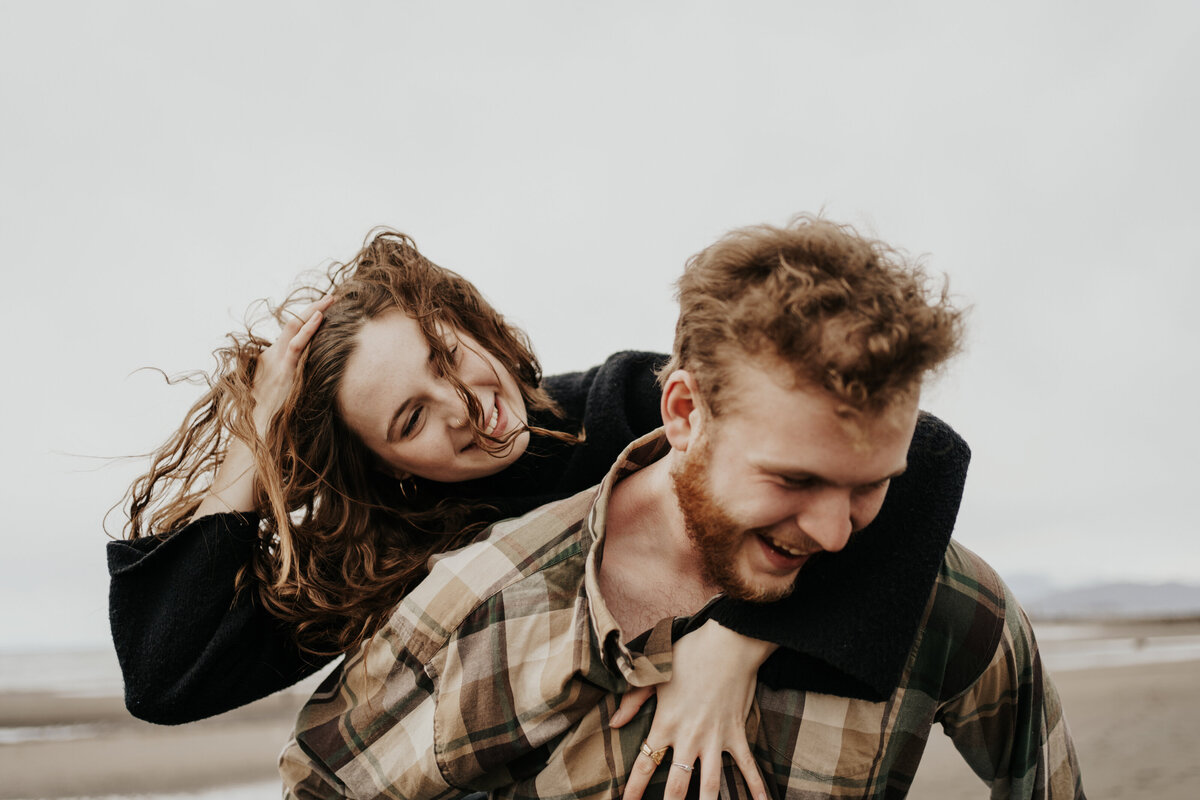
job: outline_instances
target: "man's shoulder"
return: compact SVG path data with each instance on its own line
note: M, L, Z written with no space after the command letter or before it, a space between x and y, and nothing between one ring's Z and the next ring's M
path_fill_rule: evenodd
M937 580L938 595L942 595L939 601L943 611L977 613L978 606L982 604L1002 616L1006 589L998 573L980 556L956 541L951 541L946 550Z
M583 524L595 498L595 488L538 508L522 516L493 524L485 537L471 545L438 558L425 579L397 606L382 635L403 647L420 662L427 662L448 642L471 615L498 595L520 591L523 584L532 582L544 587L548 572L554 572L554 592L570 592L573 580L582 586L586 555L592 539ZM544 599L551 600L547 590L543 590ZM525 608L524 614L535 609Z
M946 551L930 601L922 631L922 649L936 651L942 663L939 669L945 680L943 697L953 695L969 686L988 666L1010 632L1006 629L1014 623L1020 628L1026 624L1023 614L998 573L977 554L957 542L951 542Z

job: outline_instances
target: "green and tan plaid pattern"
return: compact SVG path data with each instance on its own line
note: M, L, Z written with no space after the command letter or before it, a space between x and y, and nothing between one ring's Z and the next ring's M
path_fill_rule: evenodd
M653 434L633 444L600 487L495 526L489 539L441 559L426 580L398 607L387 628L331 675L305 706L279 762L288 798L449 798L474 790L505 798L618 798L651 720L653 702L620 731L607 726L621 694L631 686L655 685L670 678L670 619L656 626L639 652L628 648L597 590L597 560L602 556L604 512L612 483L662 455L664 442ZM973 553L952 544L899 686L888 701L880 703L760 686L747 730L769 790L775 798L902 798L908 790L932 725L941 723L973 769L993 786L993 797L1082 798L1077 762L1055 690L1041 664L1028 622L994 572ZM721 797L749 798L740 776L727 760ZM660 767L646 797L661 796L670 760Z

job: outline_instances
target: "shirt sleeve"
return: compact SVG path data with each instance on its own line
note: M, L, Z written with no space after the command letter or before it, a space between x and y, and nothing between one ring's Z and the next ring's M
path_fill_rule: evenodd
M392 626L379 633L327 677L301 711L292 736L280 754L279 767L285 797L302 799L333 798L403 797L412 800L457 797L465 792L449 785L438 763L435 726L436 702L436 668L411 651L412 629Z
M319 762L311 758L298 744L295 738L291 738L280 755L279 770L284 783L283 796L284 800L330 800L349 797L343 784L323 769Z
M306 655L295 645L290 628L269 614L250 591L235 596L234 585L238 571L248 563L257 539L257 515L215 514L197 519L169 536L109 542L107 552L110 583L109 605L111 632L123 675L126 706L135 717L161 724L179 724L215 715L267 696L311 674L331 659Z
M1005 590L1005 624L994 654L982 673L967 689L941 705L936 717L967 763L992 789L992 798L1019 798L1023 800L1061 800L1084 797L1075 749L1056 688L1041 659L1029 620L1009 591Z

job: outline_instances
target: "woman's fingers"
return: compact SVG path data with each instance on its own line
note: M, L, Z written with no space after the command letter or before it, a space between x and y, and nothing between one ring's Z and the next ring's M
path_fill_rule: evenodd
M648 698L653 696L655 689L652 685L648 687L632 688L624 694L618 707L610 721L610 726L614 728L620 728L631 720Z
M318 311L323 312L329 308L332 304L335 296L331 294L326 294L301 311L296 318L302 323L308 320L312 314Z
M767 793L758 766L747 745L746 747L729 750L730 754L741 773L752 797L756 800L767 800Z
M756 800L767 800L767 786L762 781L762 774L758 770L758 764L748 749L741 752L734 751L729 754L733 757L733 763L738 765L738 770L742 771L742 776L746 783L746 788L750 789L750 796Z
M325 312L333 302L334 296L327 295L296 314L292 315L282 327L280 335L274 344L262 352L262 361L269 365L277 359L282 360L286 369L294 367L321 323Z
M259 354L253 384L252 393L255 403L254 420L260 436L264 434L270 421L283 404L295 380L296 370L302 355L324 318L324 313L334 301L333 295L327 295L292 317L283 325L279 338Z
M664 800L682 800L686 795L693 776L694 770L701 766L697 760L681 755L688 750L673 750L670 756L671 760L666 785L664 789ZM702 796L702 800L715 800L715 793L710 797Z
M327 295L295 314L291 314L282 327L280 336L277 342L282 343L289 343L303 330L312 324L314 317L318 318L327 310L334 300L333 295Z
M292 364L295 365L323 320L323 313L321 309L315 309L305 322L291 338L287 347L287 355Z
M645 751L652 739L647 738L642 750L635 759L622 795L622 800L640 800L645 789L658 766L654 756L648 755ZM670 755L669 749L665 755ZM659 756L660 760L665 756Z
M663 746L656 751L649 743L664 741L652 732L646 740L646 747L656 754L661 753L661 763L669 768L663 796L665 800L684 800L693 779L699 774L699 800L717 800L720 792L723 766L722 752L706 753L690 759L682 753L695 752L695 748L682 746L675 748ZM757 765L747 745L727 750L741 773L751 796L757 800L767 800L768 796ZM636 758L623 793L622 800L639 800L659 766L643 749Z

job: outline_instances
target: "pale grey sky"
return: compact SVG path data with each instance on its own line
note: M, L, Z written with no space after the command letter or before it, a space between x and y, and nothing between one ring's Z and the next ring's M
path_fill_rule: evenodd
M545 3L311 3L2 2L0 9L0 241L9 309L0 319L11 365L4 395L3 645L98 643L107 637L102 517L142 464L102 458L147 451L164 438L195 395L136 369L152 365L173 373L200 367L255 297L279 297L299 271L351 255L374 224L406 230L432 259L465 274L530 334L549 372L586 368L619 348L668 349L674 314L670 285L686 258L731 227L820 210L918 254L972 307L970 346L923 403L956 426L974 447L974 462L956 535L1007 574L1038 573L1067 584L1093 580L1196 580L1200 567L1195 507L1199 322L1192 306L1200 285L1194 228L1200 216L1200 13L1192 3L823 3L777 2Z

